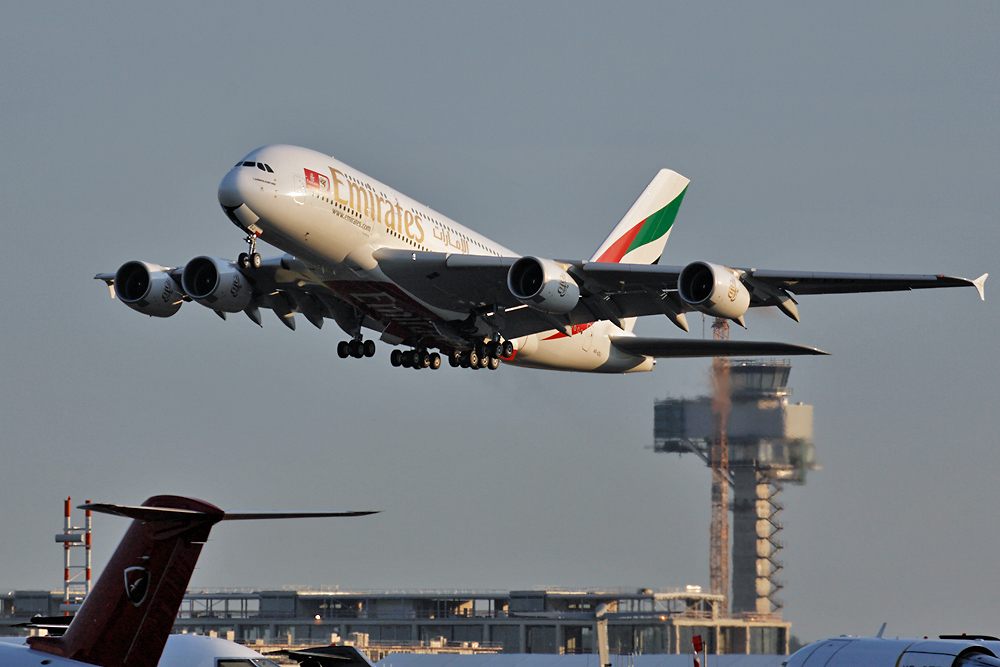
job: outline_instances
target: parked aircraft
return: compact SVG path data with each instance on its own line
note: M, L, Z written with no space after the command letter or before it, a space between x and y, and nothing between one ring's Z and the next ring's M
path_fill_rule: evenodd
M199 255L181 268L129 260L114 273L97 274L127 306L152 317L172 317L186 300L197 302L220 314L244 312L260 326L260 308L270 309L293 330L297 312L317 327L332 318L352 339L338 344L339 357L372 357L375 341L364 339L364 329L376 331L383 342L406 349L394 349L389 357L394 366L437 369L445 356L452 366L496 369L501 362L546 369L615 373L652 370L656 357L823 354L816 349L782 343L636 337L633 331L638 316L661 315L688 332L687 312L696 312L744 324L747 309L774 307L798 322L797 295L889 291L973 285L982 297L986 274L975 280L939 275L891 275L779 271L728 267L700 260L679 267L658 264L690 181L670 169L660 171L588 261L568 261L518 254L329 156L295 146L271 145L254 150L224 175L217 197L227 217L245 233L249 249L234 261ZM258 238L286 252L283 256L265 259L255 250Z
M220 657L234 661L226 667L277 667L274 663L255 652L227 641L191 635L169 635L197 560L213 526L220 521L289 518L364 516L374 512L227 513L209 503L195 499L166 495L151 497L139 507L94 503L83 506L90 510L132 518L132 524L64 635L6 639L0 642L0 667L218 667Z
M784 663L785 667L1000 667L1000 641L995 637L960 635L945 635L937 639L883 639L881 631L877 637L852 637L844 636L813 643L797 651Z

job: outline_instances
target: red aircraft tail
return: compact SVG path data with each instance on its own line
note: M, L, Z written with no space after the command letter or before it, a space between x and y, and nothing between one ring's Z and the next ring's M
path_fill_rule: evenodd
M373 512L227 513L207 502L178 496L162 495L149 498L140 507L94 503L86 506L94 511L133 518L132 524L98 580L64 635L60 637L32 637L27 640L32 649L104 667L156 667L172 627L200 553L213 525L223 520L360 516Z
M213 525L224 518L225 512L207 502L174 496L156 496L149 499L139 508L93 505L90 509L129 516L135 519L63 637L34 637L28 639L30 648L105 667L156 667L202 548Z

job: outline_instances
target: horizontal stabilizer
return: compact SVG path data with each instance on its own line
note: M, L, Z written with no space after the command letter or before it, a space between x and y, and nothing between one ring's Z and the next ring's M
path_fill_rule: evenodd
M688 339L678 339L620 336L611 336L611 343L618 349L629 354L663 358L727 357L738 356L828 355L828 353L815 348L787 343L764 341L751 341Z
M197 521L200 515L208 518L213 515L207 513L184 509L158 507L117 505L104 503L92 503L78 506L79 509L88 509L92 511L146 521ZM365 516L379 511L339 511L335 512L226 512L221 521L308 518L349 517Z

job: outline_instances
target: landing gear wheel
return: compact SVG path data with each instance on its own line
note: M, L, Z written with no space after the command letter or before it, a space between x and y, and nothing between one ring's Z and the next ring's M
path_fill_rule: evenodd
M513 356L514 352L514 346L511 341L507 340L502 343L501 348L501 357L505 358L509 358Z
M500 365L500 358L492 356L488 358L488 368L491 370L497 370Z
M356 339L349 342L349 347L350 355L355 358L362 358L364 355L363 345L362 341Z
M399 350L393 350L390 354L390 362L393 367L397 367L401 366L402 362L402 352Z
M436 370L440 368L442 362L440 354L436 353L430 353L429 366L432 370Z
M254 252L249 258L251 266L255 269L259 269L262 264L262 256L258 253Z
M400 352L401 367L408 368L413 366L413 353L409 351Z
M482 368L487 368L492 357L484 356L480 358L479 367Z
M485 352L486 356L491 358L499 356L499 344L495 341L489 341L485 346Z
M457 351L453 351L448 357L449 363L451 367L457 367L461 365L461 353Z
M466 369L470 367L469 357L468 353L461 353L459 361L459 366Z
M365 357L373 357L375 353L376 349L375 343L371 339L363 342L363 352Z
M239 268L245 269L249 268L250 264L250 259L248 253L240 253L237 261Z
M419 350L417 353L419 361L419 367L426 368L430 366L430 354L425 350Z
M477 350L473 349L468 352L468 360L470 368L478 368L479 366L480 357Z
M346 341L340 341L337 346L337 353L340 358L347 358L350 354L349 343Z

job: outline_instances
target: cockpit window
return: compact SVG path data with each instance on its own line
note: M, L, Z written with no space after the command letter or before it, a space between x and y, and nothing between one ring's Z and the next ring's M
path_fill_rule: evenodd
M274 173L273 169L269 165L265 163L250 161L246 161L235 164L235 167L255 167L261 170L270 173Z
M243 659L235 658L219 658L216 662L216 667L253 667L253 662L248 658Z

